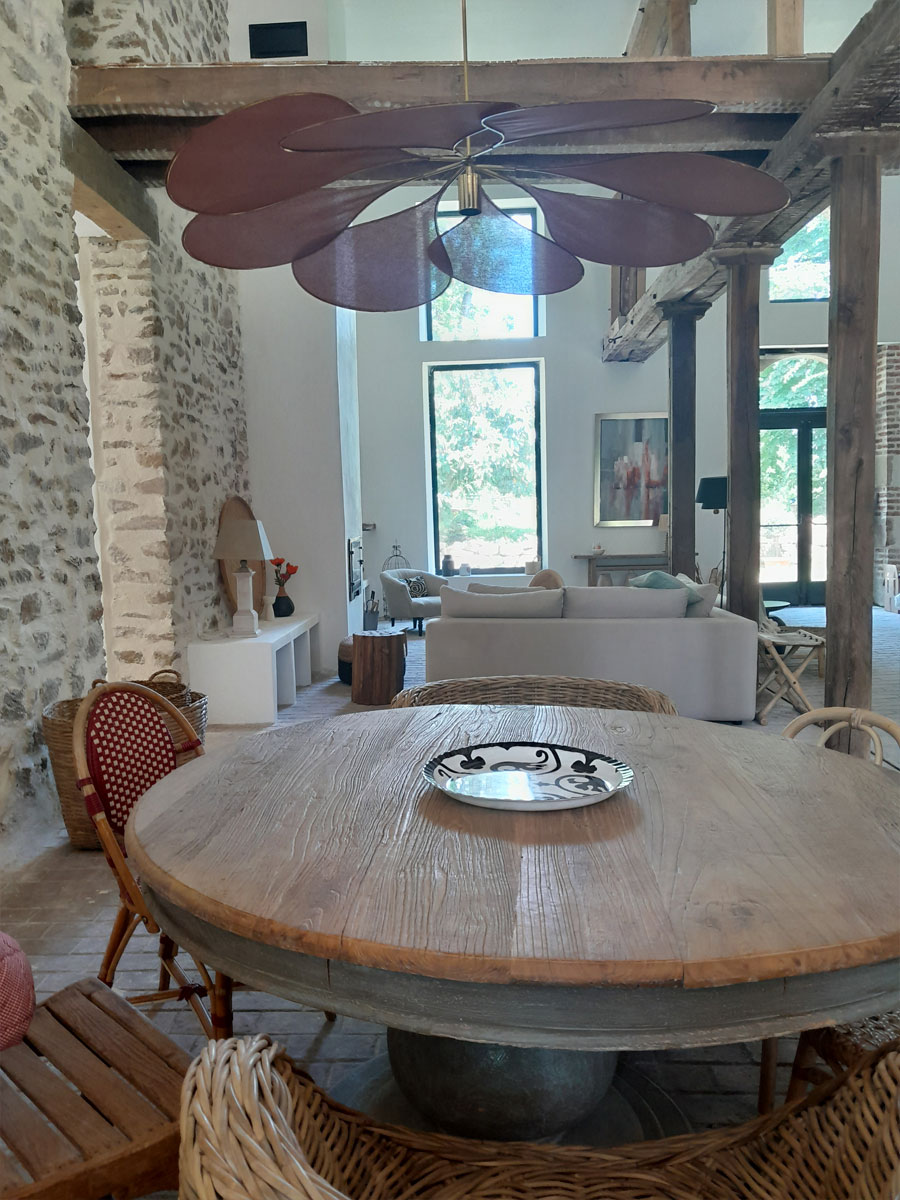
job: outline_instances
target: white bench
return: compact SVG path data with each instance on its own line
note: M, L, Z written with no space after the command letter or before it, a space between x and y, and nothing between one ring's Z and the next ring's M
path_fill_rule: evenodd
M259 636L242 638L222 636L190 643L188 647L188 669L192 689L206 693L208 697L208 719L211 724L268 724L276 720L278 707L295 703L297 688L311 684L310 647L310 630L318 624L318 613L259 622Z

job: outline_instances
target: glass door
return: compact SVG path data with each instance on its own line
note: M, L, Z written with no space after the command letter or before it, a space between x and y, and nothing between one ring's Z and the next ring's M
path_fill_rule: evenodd
M796 605L824 605L827 533L826 504L826 365L821 354L795 351L765 354L760 378L760 471L761 493L760 526L760 578L764 598L784 600Z

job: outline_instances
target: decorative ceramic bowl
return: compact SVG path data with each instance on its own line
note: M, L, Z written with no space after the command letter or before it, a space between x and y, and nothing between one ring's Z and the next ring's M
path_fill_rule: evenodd
M550 811L586 806L608 798L631 783L634 772L627 765L606 755L582 749L543 743L527 742L498 743L494 742L458 748L438 755L425 764L423 772L429 782L460 801L482 807L528 811Z

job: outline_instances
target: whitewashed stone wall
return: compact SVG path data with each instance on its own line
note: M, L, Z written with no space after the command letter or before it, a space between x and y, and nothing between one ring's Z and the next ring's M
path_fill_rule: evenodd
M227 3L223 0L66 0L66 27L72 61L78 63L105 64L125 62L201 62L222 61L228 58Z
M56 698L80 694L103 666L99 581L95 554L87 431L87 401L82 379L82 351L75 286L75 233L70 209L71 177L60 164L59 129L68 89L69 71L60 0L0 0L0 824L6 829L19 815L52 813L55 800L40 729L41 709Z
M189 639L229 621L213 551L221 503L231 494L248 496L248 459L238 307L232 276L189 259L179 244L184 218L159 191L160 244L92 239L88 242L93 310L94 441L99 491L99 518L105 577L113 582L104 599L111 678L143 677L160 666L179 665Z

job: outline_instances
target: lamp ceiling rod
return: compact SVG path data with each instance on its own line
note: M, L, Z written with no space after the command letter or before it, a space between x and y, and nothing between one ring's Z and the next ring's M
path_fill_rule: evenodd
M463 59L463 73L464 97L465 101L469 101L468 64L467 14L466 0L461 0L462 43Z

